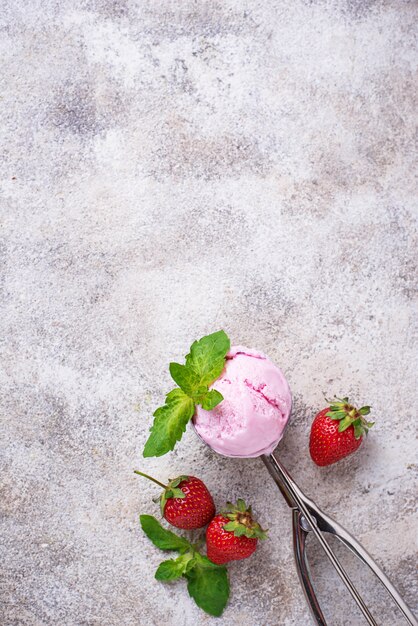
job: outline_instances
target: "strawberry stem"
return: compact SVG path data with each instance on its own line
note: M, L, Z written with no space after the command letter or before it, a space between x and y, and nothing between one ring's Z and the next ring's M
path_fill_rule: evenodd
M156 479L138 470L134 470L134 473L141 476L146 478L152 481L164 489L168 489L168 487L169 486L165 485Z

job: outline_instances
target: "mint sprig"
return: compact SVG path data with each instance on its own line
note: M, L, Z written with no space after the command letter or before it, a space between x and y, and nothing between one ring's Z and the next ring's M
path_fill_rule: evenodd
M225 364L225 359L230 347L230 341L225 331L221 330L204 337L193 343L183 365L175 362L170 363L169 369L171 376L178 386L167 394L165 404L154 412L154 421L150 431L150 435L145 445L143 453L144 457L162 456L173 449L177 441L181 439L187 425L194 413L197 404L201 405L203 409L210 410L217 406L224 398L217 390L209 390L209 386L220 376Z
M153 516L141 515L140 520L141 526L148 538L159 548L163 550L177 550L180 554L179 558L163 561L156 570L155 578L163 582L172 581L183 577L187 579L187 586L189 594L195 601L197 605L207 613L217 617L221 615L228 601L230 588L227 571L224 566L219 566L211 562L207 557L200 554L195 547L182 537L178 536L174 533L163 528Z

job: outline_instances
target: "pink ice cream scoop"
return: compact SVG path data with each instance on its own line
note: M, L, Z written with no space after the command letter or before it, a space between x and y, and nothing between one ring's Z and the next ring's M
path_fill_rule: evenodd
M241 346L234 346L228 354L225 367L220 377L213 383L212 388L217 389L223 396L223 401L212 410L207 411L198 406L193 421L195 429L204 442L216 452L226 456L237 457L255 457L271 453L281 439L291 411L291 395L288 383L280 369L264 354Z

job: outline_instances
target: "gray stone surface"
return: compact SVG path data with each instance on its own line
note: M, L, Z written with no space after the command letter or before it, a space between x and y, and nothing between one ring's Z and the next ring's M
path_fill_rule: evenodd
M234 341L263 350L284 368L294 394L294 411L279 453L296 479L317 502L354 532L383 566L412 606L418 597L416 575L416 336L414 330L417 234L414 169L414 92L417 3L394 0L265 1L1 0L2 291L1 428L2 625L128 626L175 625L304 626L310 623L292 561L289 511L259 460L241 461L216 457L189 431L174 453L160 459L142 460L141 453L153 412L170 386L166 363L181 358L194 338L223 326ZM193 605L182 582L165 586L152 579L161 556L138 529L138 512L156 513L154 487L133 477L134 466L164 478L184 471L204 477L218 504L238 496L249 498L271 537L250 560L231 566L232 601L221 619L208 618ZM319 470L307 456L309 421L323 402L321 393L350 393L356 401L373 404L376 426L359 454L333 467ZM364 623L316 551L313 565L332 626ZM382 624L393 626L403 623L380 592L351 564Z

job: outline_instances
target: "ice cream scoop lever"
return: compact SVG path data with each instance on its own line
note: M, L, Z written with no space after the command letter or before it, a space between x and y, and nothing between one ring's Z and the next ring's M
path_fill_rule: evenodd
M326 555L339 575L361 611L367 623L373 626L378 626L376 621L323 535L323 533L329 533L334 535L357 557L370 568L393 599L399 608L407 622L412 626L418 626L418 622L399 593L384 573L360 543L341 526L326 514L311 500L300 489L276 455L272 453L261 457L271 475L291 509L293 514L293 545L298 575L315 622L319 626L328 626L315 593L310 574L305 546L307 534L312 531Z

